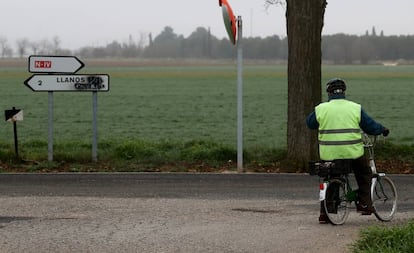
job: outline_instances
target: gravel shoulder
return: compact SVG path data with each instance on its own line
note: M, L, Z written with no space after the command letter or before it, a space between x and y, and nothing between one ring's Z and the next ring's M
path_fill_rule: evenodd
M336 252L349 252L349 246L358 238L360 229L373 225L391 226L407 222L414 217L413 175L391 175L399 192L399 210L394 220L388 223L379 222L374 216L360 216L352 209L347 222L341 226L325 225L318 224L319 203L318 198L318 178L295 174L216 174L160 173L62 174L2 174L0 178L0 252L15 253L84 252L92 253L121 252L208 252L284 252L308 252L313 253Z
M0 213L0 238L1 252L212 252L309 252L313 253L336 252L348 252L349 246L358 236L359 230L363 227L382 224L376 220L374 216L364 217L352 211L346 224L341 226L321 225L317 222L318 204L313 201L281 201L273 202L269 199L251 200L236 199L232 200L201 199L147 198L108 198L86 197L4 197L0 198L2 205ZM407 221L412 213L399 213L396 219L386 225L392 225Z

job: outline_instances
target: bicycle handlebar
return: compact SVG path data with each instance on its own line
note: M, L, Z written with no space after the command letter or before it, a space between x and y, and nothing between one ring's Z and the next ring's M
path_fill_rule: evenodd
M378 138L380 138L381 135L368 135L367 133L363 133L362 140L363 138L364 147L367 148L369 153L369 156L372 160L374 157L374 148L377 142ZM383 134L382 137L385 141L385 137Z

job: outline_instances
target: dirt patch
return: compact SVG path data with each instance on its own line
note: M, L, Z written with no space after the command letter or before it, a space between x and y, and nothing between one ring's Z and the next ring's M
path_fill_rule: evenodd
M95 163L73 163L61 161L50 162L42 161L12 160L14 161L0 161L0 171L4 173L25 173L29 172L38 173L63 172L183 172L224 173L237 171L237 164L230 162L219 164L210 164L202 161L189 163L187 162L180 162L172 164L157 165L145 164L123 161L123 163L107 161L102 161ZM306 173L307 171L286 166L282 163L277 162L272 164L263 165L255 163L245 164L244 172L251 173ZM405 162L397 160L380 160L376 162L377 171L391 174L414 174L414 162Z

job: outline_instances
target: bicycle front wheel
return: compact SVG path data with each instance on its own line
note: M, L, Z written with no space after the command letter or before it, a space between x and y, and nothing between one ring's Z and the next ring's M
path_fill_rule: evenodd
M391 179L385 176L378 176L374 182L371 189L371 194L373 205L376 211L375 215L379 220L384 221L388 221L392 220L397 210L397 193L396 188L394 184Z
M346 184L340 180L335 179L330 181L327 187L326 192L324 204L325 211L330 222L335 225L342 225L346 220L348 216L349 212L349 208L350 204L347 199Z

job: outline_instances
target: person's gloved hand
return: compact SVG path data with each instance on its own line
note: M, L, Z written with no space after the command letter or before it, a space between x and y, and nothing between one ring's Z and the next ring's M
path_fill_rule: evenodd
M385 137L389 135L390 131L388 128L384 128L383 132L382 133L383 136Z

